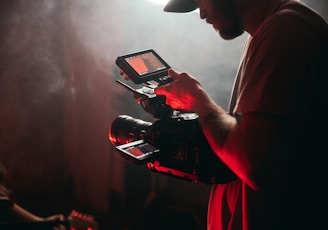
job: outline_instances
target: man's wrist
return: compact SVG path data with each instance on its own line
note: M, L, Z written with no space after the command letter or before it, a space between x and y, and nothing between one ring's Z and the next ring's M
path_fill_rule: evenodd
M199 118L199 122L201 126L201 127L205 127L207 125L212 121L218 118L218 116L217 112L213 111L208 113L204 116L200 116Z

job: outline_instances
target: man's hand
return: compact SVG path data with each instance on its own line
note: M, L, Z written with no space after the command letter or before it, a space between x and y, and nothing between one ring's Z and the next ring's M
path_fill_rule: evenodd
M195 78L186 73L179 73L171 69L168 72L169 76L171 76L173 80L171 83L157 87L155 90L156 95L162 95L166 96L166 104L170 105L173 109L189 111L194 111L196 102L198 103L199 96L202 91L200 84Z

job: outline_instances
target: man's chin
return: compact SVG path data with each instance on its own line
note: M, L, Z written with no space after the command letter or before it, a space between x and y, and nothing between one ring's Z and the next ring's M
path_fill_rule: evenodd
M242 30L227 31L215 29L224 40L231 40L242 35L245 32Z

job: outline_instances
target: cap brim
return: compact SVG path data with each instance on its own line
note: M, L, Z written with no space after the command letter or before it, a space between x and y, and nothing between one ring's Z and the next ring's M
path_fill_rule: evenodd
M193 0L171 0L165 5L164 10L166 12L171 12L180 13L184 13L193 11L198 8L198 7L197 3Z

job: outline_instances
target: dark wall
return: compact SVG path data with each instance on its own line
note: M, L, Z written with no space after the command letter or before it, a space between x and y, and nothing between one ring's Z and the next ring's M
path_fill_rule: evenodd
M0 116L1 123L0 130L0 153L7 166L8 174L8 181L13 190L29 193L59 193L65 185L67 176L65 158L63 154L64 146L63 132L64 106L64 99L63 95L67 79L64 50L63 34L58 33L58 29L63 28L62 14L62 4L57 4L51 8L39 0L30 5L27 1L0 1L0 16L1 20L0 29ZM40 6L47 12L36 13Z

